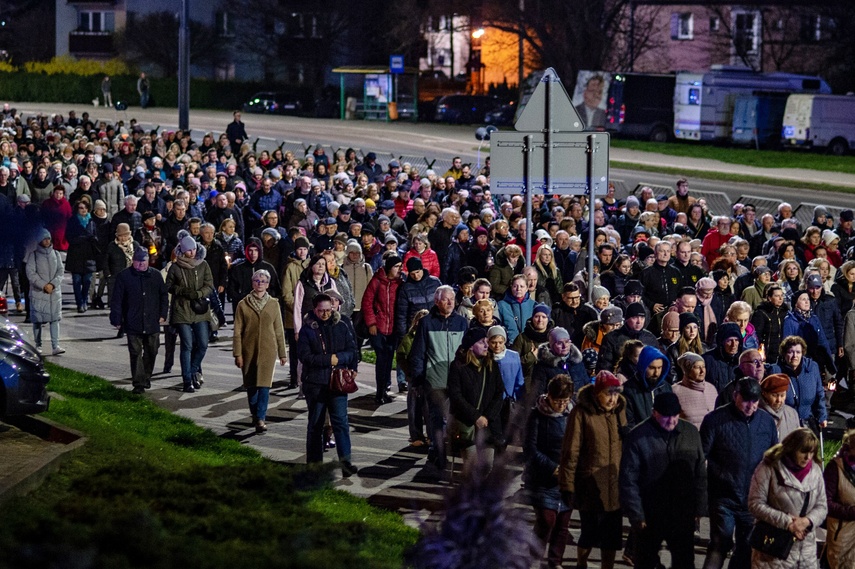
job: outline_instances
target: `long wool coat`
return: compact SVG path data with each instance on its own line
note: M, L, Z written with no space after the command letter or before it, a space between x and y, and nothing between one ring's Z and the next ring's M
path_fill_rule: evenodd
M286 357L287 352L278 300L270 297L260 313L252 308L245 297L238 303L234 321L233 354L242 356L243 360L242 374L244 387L271 387L276 363L278 359Z
M30 316L33 323L48 323L61 320L62 316L61 311L62 298L61 287L64 271L64 266L59 253L51 246L44 248L39 243L26 259L27 276L30 282ZM55 287L51 293L46 293L43 289L49 283ZM46 231L44 236L49 236Z

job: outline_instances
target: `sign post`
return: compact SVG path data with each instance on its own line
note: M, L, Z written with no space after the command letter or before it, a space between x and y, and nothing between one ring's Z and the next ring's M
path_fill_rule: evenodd
M589 205L588 271L589 279L593 273L594 246L594 196L607 194L608 187L609 147L609 134L604 132L585 132L579 116L555 71L550 67L545 72L529 101L514 125L515 131L496 132L491 134L491 186L496 193L524 193L526 197L526 263L531 265L531 256L533 227L532 194L536 192L543 194L584 194L588 196ZM594 287L588 285L589 301Z

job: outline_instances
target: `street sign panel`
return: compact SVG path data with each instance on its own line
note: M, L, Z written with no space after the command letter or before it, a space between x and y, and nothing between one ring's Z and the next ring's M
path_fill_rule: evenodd
M549 129L555 132L578 132L584 130L584 124L581 120L566 90L554 70L549 68L544 73L534 92L531 96L514 125L515 130L525 132L540 132L545 129Z
M404 74L404 55L390 55L390 72L393 74Z
M546 179L546 163L549 158L545 133L528 133L504 131L491 133L491 189L494 193L503 194L525 193L526 187L526 167L525 136L532 135L531 168L528 179L532 194L584 194L597 196L607 194L609 159L609 134L604 132L560 132L551 134L551 157L550 180Z

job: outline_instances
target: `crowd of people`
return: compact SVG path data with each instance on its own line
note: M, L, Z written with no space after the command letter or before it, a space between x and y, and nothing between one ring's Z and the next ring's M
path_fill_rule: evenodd
M233 346L256 432L264 433L275 364L288 365L288 385L308 405L307 462L322 462L325 448L335 447L345 476L357 473L351 457L346 384L368 344L376 356L373 399L377 407L406 396L410 445L428 448L428 462L442 472L452 454L490 465L497 454L521 444L527 465L525 478L550 567L561 566L573 509L582 517L577 566L585 568L593 547L602 549L602 567L610 567L623 546L621 517L633 524L624 556L642 568L657 568L661 542L666 540L676 567L692 567L695 520L708 514L712 527L705 568L721 567L732 550L731 567L814 567L817 556L814 529L825 521L836 530L826 553L833 568L852 566L855 510L855 438L822 473L817 435L828 424L828 392L848 390L855 364L855 238L852 210L844 210L836 221L820 206L810 226L802 227L788 203L759 218L753 204L735 204L730 212L713 212L678 179L674 196L655 196L649 187L620 200L613 189L592 203L583 196L533 196L529 213L521 197L491 194L489 164L476 168L457 157L443 174L391 159L383 168L372 151L360 156L352 148L328 156L320 145L306 156L253 150L238 111L222 135L193 140L188 131L147 131L135 122L111 124L75 114L25 117L5 106L0 137L1 286L11 279L16 311L25 312L39 350L59 356L62 274L70 272L77 312L109 308L110 322L127 338L135 394L148 389L163 334L168 372L179 344L183 390L191 394L202 387L205 352L223 325L234 325ZM788 532L797 540L785 562L750 547L749 536L756 519ZM594 210L593 274L587 273L589 208ZM42 349L42 325L50 327L51 350ZM527 225L531 225L531 259L525 258ZM670 500L675 491L692 499Z

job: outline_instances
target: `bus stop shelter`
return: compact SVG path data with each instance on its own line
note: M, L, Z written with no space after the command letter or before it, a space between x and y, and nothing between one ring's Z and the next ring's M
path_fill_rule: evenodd
M331 71L340 75L340 120L356 118L360 116L365 120L379 120L387 122L400 119L418 121L418 68L405 67L403 73L393 73L388 66L341 66ZM361 92L359 97L347 97L347 76L358 76L361 80Z

